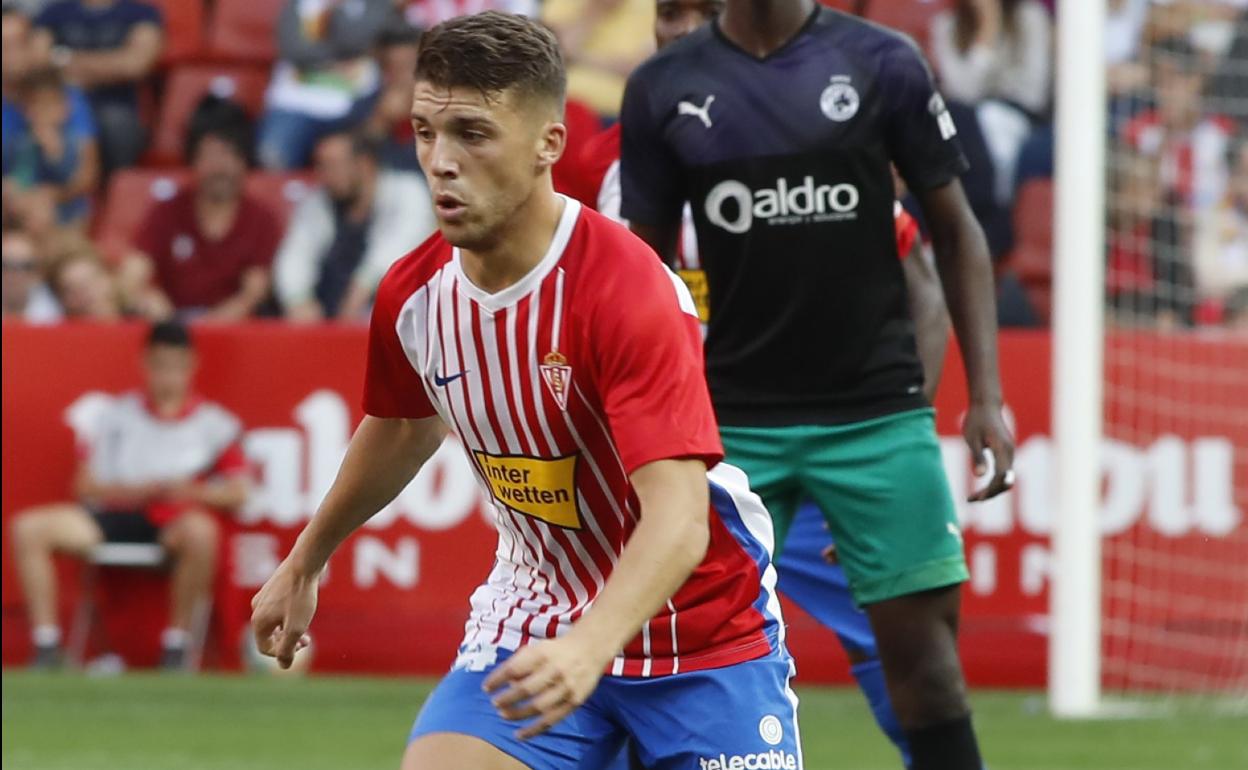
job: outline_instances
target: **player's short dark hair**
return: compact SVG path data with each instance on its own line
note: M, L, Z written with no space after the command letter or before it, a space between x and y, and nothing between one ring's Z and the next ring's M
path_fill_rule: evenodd
M566 89L566 72L559 44L554 34L539 23L524 16L487 11L479 14L451 19L426 31L421 39L415 77L439 87L475 89L488 99L496 98L504 92L513 89L523 97L545 98L553 101L562 113Z
M147 337L146 346L150 348L156 346L168 346L189 349L193 349L193 341L188 327L184 324L175 320L156 322L151 327Z

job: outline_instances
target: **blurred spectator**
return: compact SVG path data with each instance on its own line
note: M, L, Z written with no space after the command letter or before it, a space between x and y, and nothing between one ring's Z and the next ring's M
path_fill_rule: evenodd
M410 116L414 82L414 75L421 31L414 27L402 25L385 30L378 40L377 55L381 76L381 91L376 105L365 127L366 132L380 141L382 148L381 162L384 167L409 171L419 171Z
M1244 287L1233 293L1224 304L1223 313L1223 324L1234 331L1244 334L1248 334L1248 287Z
M1141 90L1147 86L1149 75L1148 66L1141 61L1140 52L1148 22L1151 0L1108 0L1105 36L1105 51L1107 67L1107 81L1110 94L1116 96Z
M290 319L298 321L312 321L330 318L364 320L377 286L390 264L424 241L436 229L430 195L421 176L412 173L379 171L379 144L367 138L340 133L323 138L314 152L319 188L304 199L296 210L279 249L274 266L275 290Z
M1152 48L1156 107L1138 115L1124 126L1123 137L1130 147L1142 153L1159 158L1162 187L1166 194L1184 208L1200 212L1216 204L1222 198L1226 176L1225 161L1227 142L1232 131L1231 122L1220 116L1206 114L1202 102L1205 75L1203 62L1185 38L1172 37L1158 43Z
M266 167L282 170L303 167L318 139L328 133L353 128L364 123L372 112L380 87L380 72L376 61L369 55L382 30L396 22L397 11L393 0L287 0L279 17L277 29L279 59L266 97L267 103L259 134L259 159Z
M428 29L442 22L459 16L476 14L488 10L495 10L507 13L531 16L536 16L541 0L397 0L403 9L403 14L408 24L419 29Z
M1210 84L1210 97L1214 106L1219 113L1233 117L1244 124L1248 124L1248 9L1237 18L1234 27L1234 36L1228 50Z
M170 199L153 208L138 231L134 251L124 259L122 284L128 308L150 318L164 318L173 313L220 321L237 321L252 315L270 295L270 266L282 233L277 218L269 209L243 192L250 152L250 129L244 114L238 114L223 104L194 116L187 143L192 182Z
M568 69L568 99L582 102L599 115L614 118L619 111L626 79L635 67L654 51L653 29L655 6L654 0L546 0L542 7L542 18L557 34L561 43Z
M1037 0L957 0L952 8L933 17L931 36L934 62L939 73L943 93L952 100L975 106L975 114L993 163L997 203L1006 204L1012 199L1016 164L1020 149L1037 121L1047 115L1051 93L1052 23L1048 12Z
M31 217L31 206L45 205L49 198L55 208L54 220L59 226L85 225L90 203L89 196L95 189L99 176L99 160L94 127L89 114L73 108L74 98L54 69L37 69L24 76L18 85L16 106L5 100L4 177L15 208ZM22 200L30 191L37 191L36 198Z
M1202 215L1197 222L1194 252L1195 282L1201 298L1223 300L1241 289L1248 289L1248 133L1242 132L1230 144L1228 151L1228 167L1231 179L1225 197L1218 205Z
M122 316L119 292L114 278L89 240L79 234L67 234L56 239L50 255L50 284L67 320L110 322L120 320Z
M1190 233L1181 208L1166 192L1161 181L1161 169L1157 158L1124 147L1114 159L1110 200L1114 202L1109 212L1107 288L1111 307L1119 324L1172 326L1191 323L1195 306L1195 292L1189 252Z
M137 163L146 143L147 132L139 110L139 87L155 69L163 43L162 19L158 10L149 4L132 0L63 0L47 7L36 18L36 47L42 50L51 64L62 71L67 80L81 87L87 92L99 131L105 174Z
M1042 116L1048 109L1051 89L1052 23L1047 10L1037 0L957 0L952 8L935 15L932 24L933 57L942 80L942 91L950 98L970 104L992 99L1011 103L1034 116Z
M34 241L21 230L5 230L1 246L3 266L3 319L7 322L13 320L33 324L55 323L62 318L61 309L53 294L42 279Z
M173 557L170 620L162 638L162 665L169 669L183 669L193 616L209 594L216 571L219 534L218 515L235 511L248 495L247 464L240 445L241 426L237 418L222 407L196 396L191 388L196 360L186 328L165 322L151 329L143 356L145 390L122 394L101 405L88 429L79 434L81 458L74 485L75 501L40 506L17 514L11 525L13 553L21 581L34 644L36 667L57 667L61 658L61 631L57 623L55 552L83 559L100 543L160 543Z

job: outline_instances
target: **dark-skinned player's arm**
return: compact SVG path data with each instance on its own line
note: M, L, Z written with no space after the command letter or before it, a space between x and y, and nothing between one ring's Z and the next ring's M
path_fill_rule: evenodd
M940 380L947 349L951 324L939 276L931 263L927 259L920 239L915 238L909 254L902 262L907 288L909 309L914 323L917 349L924 375L924 394L930 403L934 400Z
M1013 484L1014 443L1002 413L1004 403L997 358L997 330L994 275L985 237L969 206L960 182L956 179L941 187L915 191L930 227L937 268L962 354L968 387L969 402L963 425L963 434L970 448L977 476L987 471L984 453L991 452L994 472L987 486L968 497L971 502L986 500L1008 490Z
M562 637L530 644L520 649L486 679L484 688L496 694L492 702L504 718L511 720L539 717L516 733L522 739L539 734L569 715L587 699L614 657L666 603L704 558L709 539L708 519L709 497L705 463L694 459L670 459L646 463L629 476L640 504L639 521L591 609Z
M407 419L366 416L352 437L337 477L316 513L298 537L290 553L252 600L252 628L261 653L275 657L282 668L289 668L296 651L307 641L304 636L316 610L319 579L331 554L351 534L398 495L440 445L445 433L439 418Z
M931 234L936 264L963 358L970 399L962 429L978 476L987 472L990 452L994 473L986 486L969 497L971 501L985 500L1009 489L1013 482L1013 440L1002 416L1003 396L997 362L997 336L994 277L986 239L969 206L958 177L969 167L958 143L955 122L936 88L930 71L916 47L909 43L892 48L880 60L879 82L888 84L884 139L899 174L920 203Z

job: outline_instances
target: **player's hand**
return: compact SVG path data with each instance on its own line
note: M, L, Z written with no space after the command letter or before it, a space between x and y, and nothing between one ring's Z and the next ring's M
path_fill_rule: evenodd
M571 635L557 639L541 641L524 646L490 674L483 685L486 692L494 694L492 702L502 717L511 721L539 717L534 721L516 732L517 737L523 740L540 734L559 722L582 705L595 688L609 660L591 650L576 637Z
M967 413L963 425L963 434L970 450L974 463L975 477L984 477L988 472L991 463L992 475L987 485L968 496L968 502L978 502L992 498L1013 487L1015 476L1012 466L1014 458L1014 440L1003 419L1001 404L972 404Z
M311 642L306 633L317 606L319 576L301 574L287 558L252 599L252 626L257 648L262 654L276 658L280 668L287 669L292 665L295 654Z

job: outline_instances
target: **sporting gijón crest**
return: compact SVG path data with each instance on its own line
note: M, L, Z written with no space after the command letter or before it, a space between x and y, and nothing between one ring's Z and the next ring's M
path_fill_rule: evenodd
M571 386L572 368L567 362L567 358L557 351L550 351L544 358L539 368L543 379L552 396L562 411L566 411L569 390Z

